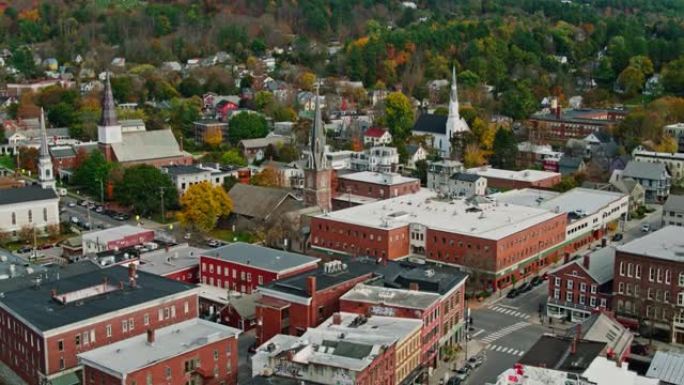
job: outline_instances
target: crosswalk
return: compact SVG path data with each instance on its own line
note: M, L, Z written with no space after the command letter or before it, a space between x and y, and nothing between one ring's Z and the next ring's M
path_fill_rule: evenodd
M502 353L509 354L514 356L521 357L524 353L524 351L508 347L497 345L492 344L487 347L488 350Z
M498 339L507 335L523 328L530 324L526 322L519 322L512 325L506 327L486 336L480 340L485 343L491 343Z
M491 306L490 309L497 312L510 316L516 317L524 319L529 319L530 315L513 309L501 306Z

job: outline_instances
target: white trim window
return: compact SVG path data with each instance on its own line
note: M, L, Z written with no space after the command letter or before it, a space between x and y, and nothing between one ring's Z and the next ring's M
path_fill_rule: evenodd
M585 300L586 298L584 294L580 294L579 297L579 304L583 305L585 304Z
M619 268L620 276L625 276L625 265L621 260Z
M684 292L680 292L678 293L677 304L679 306L684 306Z
M572 290L574 286L574 281L570 279L567 282L567 289Z
M635 267L635 278L640 279L641 277L641 266L640 264L636 264Z
M555 286L560 287L562 283L562 279L559 277L555 277L554 282Z
M554 289L554 292L553 297L555 300L559 300L560 298L560 289Z
M618 292L619 294L623 294L624 292L624 284L623 282L619 282L618 287Z
M670 299L670 292L666 290L663 294L663 300L665 303L669 303Z
M587 287L586 283L582 282L580 284L580 291L582 292L586 292L586 285Z
M571 302L572 304L573 300L573 293L571 292L566 292L566 302Z
M590 297L590 306L592 307L596 307L596 297L592 297L594 296Z
M600 305L603 309L604 308L607 306L607 302L606 298L601 298L600 301Z
M627 275L628 277L632 277L633 275L633 265L632 263L628 263L627 270Z
M671 282L671 274L669 269L666 269L665 272L665 284L670 284Z
M655 269L653 267L649 267L649 281L652 282L655 280ZM681 275L680 278L681 280ZM682 286L684 286L683 284Z
M592 294L596 294L597 292L597 285L593 284L592 283L590 290Z

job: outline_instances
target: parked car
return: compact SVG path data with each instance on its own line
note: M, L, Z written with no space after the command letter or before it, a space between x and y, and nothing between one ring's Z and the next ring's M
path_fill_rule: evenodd
M518 290L519 290L520 294L525 293L531 291L534 287L531 283L527 282L523 284L522 284Z
M78 224L80 222L78 218L79 217L74 216L73 215L70 219L71 222L75 224Z
M446 384L447 385L460 385L464 382L462 380L457 377L453 376L454 377L449 378Z
M470 371L467 367L463 367L457 370L456 371L454 377L457 378L462 381L466 380L470 373Z
M623 238L623 234L621 233L615 233L611 239L614 242L621 241Z
M33 249L32 247L28 246L24 246L20 248L15 252L22 254L26 253L30 253Z
M98 206L95 208L95 212L99 213L103 213L104 211L104 207L102 206Z
M544 281L544 279L543 278L539 276L535 276L530 282L532 286L536 287L537 286L541 285Z
M75 207L77 205L76 202L70 202L66 205L69 207Z
M506 296L508 298L516 298L520 293L518 289L514 287L515 288L510 289Z
M542 278L544 281L548 280L548 273L545 272L542 276Z
M644 232L649 232L651 231L651 227L649 223L648 223L641 225L641 231Z
M466 363L466 366L470 368L471 370L476 368L483 364L483 358L480 356L473 356L468 359Z

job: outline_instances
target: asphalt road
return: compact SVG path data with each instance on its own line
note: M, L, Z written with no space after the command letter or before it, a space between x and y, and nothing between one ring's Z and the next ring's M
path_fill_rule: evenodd
M255 338L254 331L247 333L243 333L239 336L238 341L238 383L240 384L249 382L251 378L251 356L248 351L249 347L255 343Z

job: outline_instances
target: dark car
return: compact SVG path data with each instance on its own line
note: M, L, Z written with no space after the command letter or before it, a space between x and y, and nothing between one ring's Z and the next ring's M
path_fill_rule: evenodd
M531 291L534 287L531 283L527 282L528 283L525 283L518 289L521 294L524 293Z
M507 293L506 297L509 298L515 298L520 294L519 289L515 288L513 288Z
M470 369L466 367L463 367L455 371L456 375L455 373L454 378L458 378L459 380L464 381L468 377L470 373Z
M612 241L614 242L621 241L623 238L623 234L621 233L617 233L612 237Z
M29 253L29 252L33 251L33 248L28 246L24 246L16 250L17 253Z
M544 281L544 279L543 278L539 276L536 276L529 282L533 285L531 286L536 286L534 287L541 285Z
M449 379L446 384L447 385L460 385L464 382L462 380L455 376L450 378Z
M473 370L480 366L483 362L483 358L479 356L475 356L471 357L467 360L466 365L469 369Z

